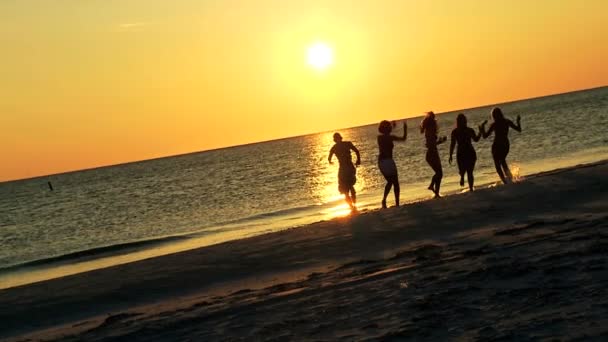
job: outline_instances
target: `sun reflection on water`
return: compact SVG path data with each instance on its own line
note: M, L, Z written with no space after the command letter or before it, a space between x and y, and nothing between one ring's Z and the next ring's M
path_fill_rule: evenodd
M521 168L519 164L511 164L510 167L510 169L512 173L513 178L513 182L519 182L523 181L523 177L521 173Z
M345 203L330 207L332 208L327 209L323 212L326 216L327 219L337 218L338 217L342 217L350 215L352 211L349 206Z

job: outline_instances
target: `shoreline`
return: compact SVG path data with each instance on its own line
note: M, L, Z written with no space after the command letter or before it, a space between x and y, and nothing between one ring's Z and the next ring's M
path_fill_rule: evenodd
M478 190L474 192L449 196L437 201L423 201L385 210L374 210L356 215L200 248L8 289L0 290L0 302L5 304L0 310L0 318L10 330L0 331L0 338L32 336L36 339L85 333L78 328L93 326L99 329L95 333L110 334L107 320L121 322L134 312L143 312L151 319L158 319L162 313L180 307L193 312L205 302L213 302L215 297L233 300L241 306L243 297L253 294L275 298L290 298L301 291L281 284L299 284L323 276L342 287L368 286L370 281L416 269L415 263L401 264L396 262L401 256L435 248L430 246L456 246L460 244L472 244L471 239L484 240L486 244L498 244L509 229L522 233L522 227L550 227L591 220L598 227L605 227L608 161L604 161L550 171L527 177L525 181L511 185ZM357 280L344 278L338 270L355 268L359 274L370 265L385 264L384 268L368 272L368 276ZM259 294L274 286L280 287L264 295ZM181 322L180 318L173 317L173 322ZM486 238L488 231L495 235Z
M33 283L119 265L210 246L220 243L245 239L255 236L274 233L279 231L299 228L349 215L342 201L306 208L293 208L282 211L304 213L305 216L279 215L274 219L267 214L237 220L183 234L153 237L149 239L139 240L69 252L65 254L20 263L0 268L0 290ZM589 162L589 157L579 157L575 164L565 166L556 161L549 162L557 169L538 172L538 165L532 166L532 174L523 176L524 179L537 177L561 170L608 162L608 159ZM380 198L381 192L360 194L362 213L373 212L380 209L369 200ZM442 194L444 198L469 192L464 188L450 189L450 178L455 185L456 176L446 176L444 182L444 187L449 189ZM402 196L402 204L406 205L432 199L421 195L427 190L415 191L408 196ZM478 191L497 186L498 182L479 182L476 187ZM409 183L404 185L405 192L418 188L427 189L423 183Z

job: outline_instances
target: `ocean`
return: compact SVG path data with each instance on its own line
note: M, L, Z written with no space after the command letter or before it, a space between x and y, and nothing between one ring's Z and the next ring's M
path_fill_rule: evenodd
M349 211L337 189L337 161L332 166L326 162L334 131L101 168L0 183L0 289L108 266L295 227L347 215ZM608 159L608 87L500 104L506 116L513 120L521 114L523 133L510 131L511 150L507 159L518 181L525 181L526 176L540 172ZM430 200L432 193L426 189L433 173L425 161L424 139L418 128L422 117L408 118L408 141L395 145L394 156L399 171L402 203ZM345 139L353 142L361 151L362 163L357 172L358 207L362 212L379 208L384 181L377 167L377 122L371 125L337 130ZM476 171L476 188L499 185L490 152L491 138L475 144L478 156ZM438 114L440 135L450 136L457 113L466 113L470 127L476 128L484 120L489 119L490 106ZM457 166L448 164L449 141L439 147L444 171L442 195L451 195L466 191L458 183ZM51 182L54 189L50 190L46 182ZM391 193L388 204L394 203Z

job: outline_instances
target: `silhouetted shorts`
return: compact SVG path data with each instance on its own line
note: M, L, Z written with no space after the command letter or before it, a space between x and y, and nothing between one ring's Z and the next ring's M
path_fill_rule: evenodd
M393 159L379 159L378 164L379 168L383 176L388 180L391 178L396 177L398 174L397 170L396 165Z
M353 187L356 182L356 170L354 166L348 165L350 166L340 166L338 174L338 188L339 192L344 194L349 192L349 190Z
M464 175L468 171L473 171L476 163L477 156L475 150L467 150L465 151L459 151L457 154L457 162L460 176Z

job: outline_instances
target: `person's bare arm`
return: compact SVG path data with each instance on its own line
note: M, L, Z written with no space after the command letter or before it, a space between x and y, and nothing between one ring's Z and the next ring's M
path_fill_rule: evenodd
M489 129L487 130L489 131L485 131L485 125L487 122L488 121L484 121L480 127L481 132L484 139L490 136L494 130L494 123L491 124Z
M449 163L451 164L453 160L453 154L456 144L456 142L455 135L454 130L451 135L450 151L449 156Z
M357 166L361 164L360 153L358 149L351 143L351 147L350 145L351 150L355 152L356 156L356 161L355 165L357 165Z
M403 123L403 137L393 136L393 140L400 141L406 141L407 139L407 124L405 120Z
M472 132L472 136L471 137L473 141L478 142L480 139L482 135L482 133L480 129L476 135L475 131L472 129L471 128Z
M516 119L516 123L515 125L512 121L508 120L509 126L516 130L516 131L520 132L522 131L521 126L521 117L518 115Z
M332 158L335 153L335 146L331 148L329 154L328 158L328 162L331 164L333 163L332 160Z

